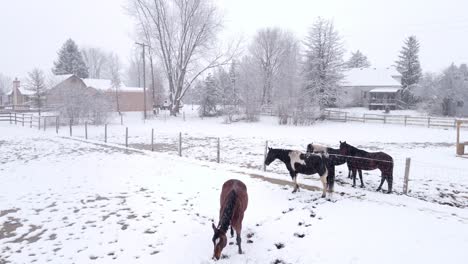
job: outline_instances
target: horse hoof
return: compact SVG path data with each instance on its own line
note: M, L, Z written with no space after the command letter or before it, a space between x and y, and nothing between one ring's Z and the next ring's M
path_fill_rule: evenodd
M375 191L378 192L382 191L381 190L381 188L379 188Z
M357 187L355 186L357 185L352 185L353 188Z
M327 196L324 194L322 194L321 198L325 198Z
M361 185L360 188L365 188L365 186L363 185Z
M239 254L243 254L243 252L240 248L238 252Z
M386 194L391 194L393 192L391 191L387 191Z
M292 193L296 193L297 191L295 188L292 192Z

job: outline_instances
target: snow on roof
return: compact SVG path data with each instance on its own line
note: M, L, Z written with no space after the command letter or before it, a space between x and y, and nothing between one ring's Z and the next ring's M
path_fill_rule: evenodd
M387 87L383 87L381 88L376 88L369 91L371 93L395 93L399 91L401 89L399 88Z
M124 85L125 86L119 87L120 92L121 91L130 92L143 92L143 88L141 87L128 87Z
M397 87L401 86L400 82L394 78L401 76L397 71L392 68L385 68L381 69L371 68L358 68L356 69L352 69L344 73L345 76L342 82L342 86L346 87L359 86L376 86Z
M34 95L35 93L35 91L26 89L25 87L21 87L21 85L18 89L21 94L24 95L31 96L29 95ZM12 95L13 91L14 90L10 90L7 94L8 95Z
M96 79L86 78L82 80L88 88L89 87L99 90L106 91L112 89L112 84L111 80L105 79Z
M55 75L51 76L51 81L55 84L61 83L62 82L73 76L73 74L63 74L61 75Z

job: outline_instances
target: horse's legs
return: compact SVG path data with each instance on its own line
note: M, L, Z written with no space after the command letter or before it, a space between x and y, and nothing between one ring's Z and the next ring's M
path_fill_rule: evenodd
M381 176L381 181L379 186L376 191L379 192L380 191L382 186L385 181L386 175L385 177L383 173Z
M362 171L363 170L358 170L361 184L361 186L359 187L364 188L365 187L363 182Z
M294 188L292 192L293 193L297 192L298 190L299 192L299 185L297 183L297 174L294 172L290 172L290 174L293 180L294 184Z
M352 170L352 175L353 183L352 187L355 187L356 185L356 175L357 171L354 167Z
M322 196L320 197L324 198L326 197L327 185L327 173L326 173L320 176L320 177L323 187L323 189Z
M231 238L234 236L234 233L232 225L231 224L230 230Z
M387 192L388 194L392 193L392 190L393 176L391 172L387 177L388 190Z
M237 228L239 229L236 229L236 233L237 235L236 240L238 247L238 253L241 254L242 254L241 241L241 228Z

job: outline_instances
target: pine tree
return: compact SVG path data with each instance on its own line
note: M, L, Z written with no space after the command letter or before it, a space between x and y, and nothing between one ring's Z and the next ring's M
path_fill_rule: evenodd
M396 63L398 72L402 75L401 83L403 87L402 100L406 103L410 105L416 103L415 98L412 92L411 93L412 86L417 84L422 76L422 72L419 60L419 49L420 45L415 36L410 36L405 40L404 44L405 44L400 52L399 59Z
M214 116L218 114L217 106L220 100L220 95L218 87L216 81L210 73L205 80L202 91L201 98L200 107L199 112L200 116Z
M72 39L68 39L64 44L58 53L58 59L54 63L54 68L52 69L53 73L57 75L66 74L74 74L81 78L86 78L89 76L87 67L83 59L82 54L79 50L77 45Z
M30 72L28 74L27 86L26 86L28 90L32 91L35 93L31 96L31 100L33 104L33 106L38 108L39 116L41 113L41 109L43 108L45 99L45 89L46 91L45 79L43 71L39 69L35 68Z
M340 81L343 77L343 55L344 51L341 39L338 33L335 29L332 22L319 17L312 27L305 41L306 47L305 76L306 86L306 90L310 96L310 103L317 102L320 108L335 106L338 95L337 90Z
M370 62L369 62L367 57L358 50L357 51L352 53L350 58L346 64L348 68L367 68L371 66Z
M418 83L422 75L422 72L419 60L419 54L418 56L420 45L415 36L410 36L405 40L404 44L405 44L400 52L399 59L396 63L397 65L397 69L402 75L402 84L404 88L411 85Z

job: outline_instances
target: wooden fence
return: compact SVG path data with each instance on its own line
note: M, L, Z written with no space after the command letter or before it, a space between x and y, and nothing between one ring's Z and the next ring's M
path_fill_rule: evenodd
M438 127L456 128L457 120L464 120L468 121L468 119L447 118L443 117L423 116L396 115L376 114L364 114L360 115L341 111L331 110L324 110L324 118L327 120L341 122L353 122L370 123L393 124L397 124L407 126L415 126ZM464 122L462 128L468 128L468 124Z

